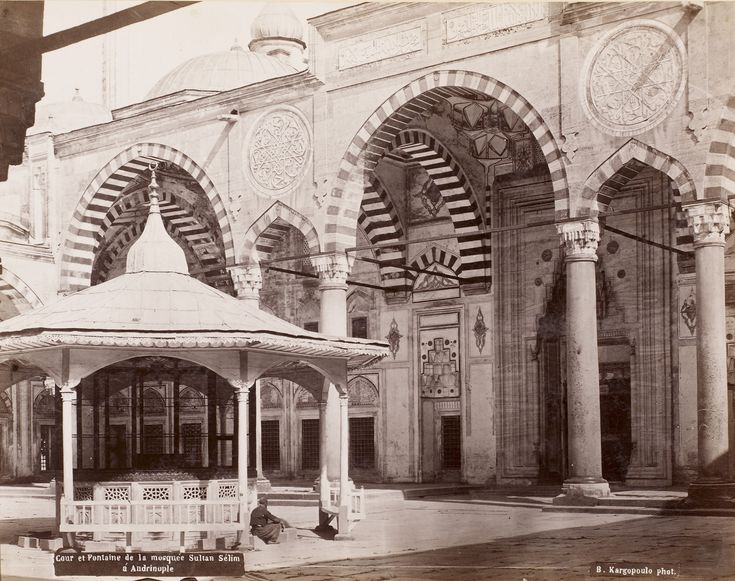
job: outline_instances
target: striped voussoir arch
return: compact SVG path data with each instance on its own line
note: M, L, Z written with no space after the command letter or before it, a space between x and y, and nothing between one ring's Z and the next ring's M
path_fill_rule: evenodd
M504 83L475 72L451 70L434 71L417 79L392 95L378 107L363 125L352 140L341 161L328 202L324 245L326 250L344 249L350 246L355 237L356 219L364 188L364 177L371 172L395 138L413 119L422 114L429 115L441 99L452 96L485 100L492 98L502 102L520 117L535 137L546 159L555 197L555 209L558 220L568 216L568 190L566 174L560 151L550 130L534 107L524 98Z
M420 274L417 270L426 271L433 264L438 264L443 266L454 272L457 276L461 276L462 268L462 259L458 256L446 250L436 246L431 246L423 251L413 259L411 266L413 270L408 275L411 287Z
M211 204L222 234L226 259L228 263L234 262L234 249L227 210L209 177L196 163L183 153L169 146L151 143L145 143L132 146L119 154L101 170L85 190L70 221L64 244L61 263L61 289L77 291L90 285L95 252L104 237L105 217L123 190L134 180L148 169L150 163L163 161L171 163L186 171L200 186Z
M377 176L373 175L366 186L358 220L358 224L365 234L370 244L385 244L391 242L398 242L404 238L404 231L397 212L388 193ZM382 287L387 291L406 291L409 286L405 268L400 268L406 264L406 257L405 246L400 245L395 247L382 247L375 250L375 257L383 263L380 267L380 272Z
M314 255L320 253L320 243L318 235L314 227L306 217L278 200L251 225L245 235L244 245L245 249L244 255L260 260L269 260L276 242L283 239L287 231L285 226L276 221L280 220L299 230L303 235L310 254ZM265 231L270 229L272 235Z
M38 308L42 307L43 303L32 289L19 277L3 266L0 276L0 292L10 299L19 314Z
M714 133L707 157L703 193L705 199L722 199L735 195L735 96L731 96L723 107L722 116Z
M692 200L696 199L696 190L693 180L684 166L673 158L635 139L631 139L619 149L592 173L587 179L582 190L577 210L580 217L595 216L599 213L608 211L611 202L618 191L646 167L652 167L667 175L674 184L673 200L675 204L676 220L676 245L683 250L691 249L692 237L688 227L686 217L681 207L682 201Z
M427 131L411 129L402 131L395 137L390 149L398 149L409 155L424 168L442 194L453 222L458 241L462 265L461 275L463 284L469 283L490 282L490 273L492 267L490 241L482 233L483 220L477 201L470 184L460 166L446 147Z

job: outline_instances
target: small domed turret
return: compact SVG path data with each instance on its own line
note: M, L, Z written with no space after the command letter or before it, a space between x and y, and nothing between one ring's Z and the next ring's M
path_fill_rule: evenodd
M284 4L276 2L267 3L254 20L251 27L251 35L252 39L248 46L252 52L274 56L298 68L304 65L303 54L306 45L304 41L304 28L302 23L290 8Z

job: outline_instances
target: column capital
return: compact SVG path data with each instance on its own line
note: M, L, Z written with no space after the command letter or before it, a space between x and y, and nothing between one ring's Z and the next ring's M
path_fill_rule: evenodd
M240 398L244 396L245 403L249 402L248 401L248 397L249 391L252 385L244 380L228 380L228 382L234 389L235 395L237 400L240 401Z
M727 202L716 200L687 205L683 208L686 214L688 224L694 239L694 246L719 245L724 245L726 236L730 231L730 219L731 211Z
M347 289L347 279L353 262L343 253L333 253L335 254L321 255L317 256L312 259L312 263L319 276L321 289L336 288Z
M260 291L262 287L262 272L259 264L253 264L228 267L233 283L236 294L239 299L245 299L258 300Z
M73 402L76 398L76 388L79 384L81 380L77 378L76 380L72 380L60 385L60 394L62 398L62 401L71 401Z
M577 261L581 260L596 261L597 257L596 253L600 237L600 228L598 222L594 220L579 220L581 221L567 222L557 224L557 230L565 249L565 256L567 261Z

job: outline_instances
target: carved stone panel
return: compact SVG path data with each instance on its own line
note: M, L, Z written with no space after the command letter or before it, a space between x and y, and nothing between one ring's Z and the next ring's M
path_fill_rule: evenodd
M674 31L659 22L650 20L640 20L621 25L603 37L588 58L583 79L584 87L584 108L589 117L604 131L612 135L626 136L639 134L653 127L661 121L672 111L682 94L685 80L685 51L682 41Z
M428 330L420 330L420 336L419 363L421 396L433 398L457 397L460 392L460 384L459 346L458 327Z
M356 67L421 51L425 48L425 27L421 24L398 30L392 30L387 33L362 37L343 45L338 49L337 62L337 68L341 71Z
M286 193L298 185L307 167L311 154L311 134L305 118L296 109L275 109L263 115L253 128L248 142L249 146L246 151L247 174L251 183L259 193L269 197L276 197Z
M444 36L444 43L448 44L479 36L491 34L499 34L511 28L532 23L545 18L547 7L544 3L536 2L525 2L523 3L506 3L502 4L486 3L479 3L473 6L450 11L444 14L443 22Z

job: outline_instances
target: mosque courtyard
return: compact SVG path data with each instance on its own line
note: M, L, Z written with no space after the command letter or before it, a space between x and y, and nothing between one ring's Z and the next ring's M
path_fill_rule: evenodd
M444 579L557 580L611 578L615 575L591 576L595 566L650 569L651 575L626 575L630 578L667 578L666 570L688 580L732 579L735 575L735 524L725 511L699 511L690 515L641 507L600 507L572 512L551 510L552 495L543 490L509 493L474 490L467 494L404 499L399 489L378 489L368 491L368 518L355 527L354 540L338 542L322 539L313 532L314 507L276 506L270 508L276 515L286 518L298 531L297 541L266 546L245 553L245 579L271 580L304 579L311 581L334 579L376 580L381 579ZM26 498L0 503L0 574L3 580L30 579L63 579L54 575L51 553L36 549L23 549L15 545L17 535L53 525L53 499ZM677 493L668 492L656 494L675 499ZM213 577L197 576L199 580Z

